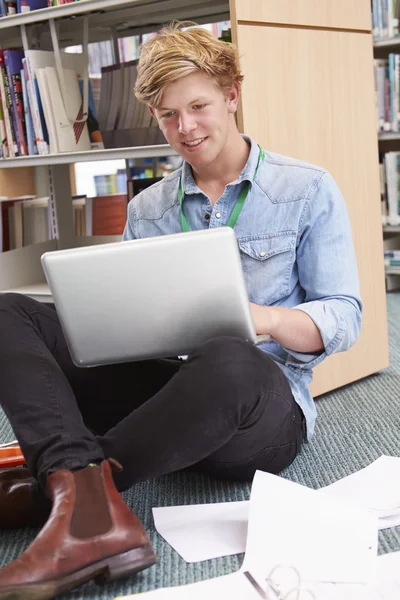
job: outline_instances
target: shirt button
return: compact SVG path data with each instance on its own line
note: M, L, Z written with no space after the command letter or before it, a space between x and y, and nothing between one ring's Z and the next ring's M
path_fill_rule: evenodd
M261 251L259 254L260 257L263 257L267 254L266 253L265 251Z
M204 219L207 221L211 220L210 219L210 215L211 214L207 213L204 215Z
M218 211L215 216L216 216L217 220L218 219L222 216L221 215Z

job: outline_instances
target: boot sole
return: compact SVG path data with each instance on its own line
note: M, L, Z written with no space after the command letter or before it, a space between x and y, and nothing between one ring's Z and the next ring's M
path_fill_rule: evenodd
M65 592L92 580L101 585L108 581L110 581L139 572L150 567L156 563L156 556L150 544L126 552L121 554L106 558L55 580L33 584L9 587L2 590L0 588L0 600L50 600L60 593Z

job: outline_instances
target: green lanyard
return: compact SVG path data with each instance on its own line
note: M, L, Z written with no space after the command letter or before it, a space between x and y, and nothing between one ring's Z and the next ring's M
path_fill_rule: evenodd
M234 228L244 204L250 189L250 182L246 180L237 200L231 215L228 221L227 226ZM190 227L186 218L183 212L182 206L183 198L182 175L181 175L179 183L178 192L178 198L180 205L180 209L182 229L183 232L190 232ZM260 165L264 158L264 154L263 150L259 146L259 155L257 165L254 173L253 180L254 181L257 175L258 170Z

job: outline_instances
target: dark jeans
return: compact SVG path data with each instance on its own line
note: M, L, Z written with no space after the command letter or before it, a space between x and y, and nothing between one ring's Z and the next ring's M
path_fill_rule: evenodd
M250 480L256 469L277 473L291 463L300 449L305 431L304 418L293 397L288 382L278 366L261 351L249 343L233 337L216 338L202 345L184 361L177 359L152 360L89 368L79 368L73 365L56 312L53 308L18 294L0 294L0 404L9 420L31 470L42 486L49 473L60 468L76 469L109 457L117 459L124 467L123 472L114 474L116 485L121 492L135 482L185 468L192 467L217 477Z

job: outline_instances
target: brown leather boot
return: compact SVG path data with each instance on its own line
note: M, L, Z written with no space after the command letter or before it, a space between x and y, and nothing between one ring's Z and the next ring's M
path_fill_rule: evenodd
M13 468L5 471L0 471L0 528L11 528L27 526L36 526L43 522L38 510L32 503L31 492L32 476L29 470L25 468Z
M93 579L98 583L135 573L151 566L156 562L156 557L142 524L122 499L114 484L109 461L103 461L100 466L89 466L77 472L65 470L56 471L48 477L46 484L53 503L49 519L35 540L21 556L0 570L0 600L46 600Z

